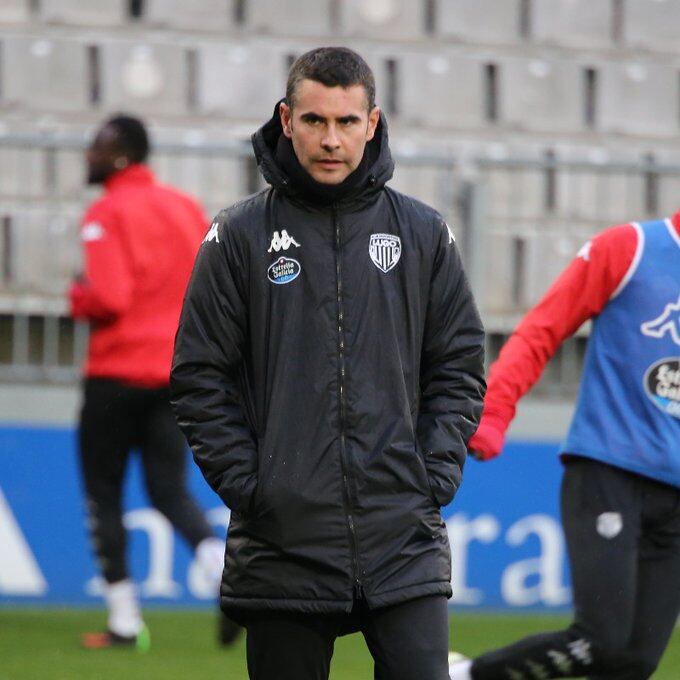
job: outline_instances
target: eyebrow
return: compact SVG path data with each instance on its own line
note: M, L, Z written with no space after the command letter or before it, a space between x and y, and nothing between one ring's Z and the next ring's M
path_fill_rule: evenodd
M326 122L326 118L320 115L313 112L309 112L301 114L301 119L306 122ZM337 120L341 123L347 123L358 122L362 119L360 117L354 114L348 114L348 115L339 117Z

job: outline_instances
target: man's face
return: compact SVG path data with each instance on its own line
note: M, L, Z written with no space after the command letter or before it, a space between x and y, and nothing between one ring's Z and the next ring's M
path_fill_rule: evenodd
M379 119L380 112L377 106L369 112L367 108L367 98L365 88L361 85L355 85L345 88L339 86L328 87L316 81L305 79L296 86L293 109L283 102L280 106L280 113L284 134L292 140L293 147L300 164L316 181L326 184L339 184L358 167L363 156L366 143L373 138Z
M111 175L129 163L120 148L118 130L114 126L106 125L99 130L86 152L87 176L88 184L101 184Z

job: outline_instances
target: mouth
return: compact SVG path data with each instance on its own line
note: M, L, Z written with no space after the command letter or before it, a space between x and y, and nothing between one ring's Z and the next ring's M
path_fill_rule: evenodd
M318 165L326 169L335 169L342 165L342 161L333 159L320 159L316 161L317 165Z

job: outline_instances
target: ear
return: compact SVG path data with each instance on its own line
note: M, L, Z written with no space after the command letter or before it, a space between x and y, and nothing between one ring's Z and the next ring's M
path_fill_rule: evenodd
M291 138L292 136L292 110L285 102L281 102L279 106L279 110L281 123L283 129L283 133L286 137Z
M373 139L380 117L380 111L379 107L375 106L369 114L368 121L366 136L366 141L369 141Z

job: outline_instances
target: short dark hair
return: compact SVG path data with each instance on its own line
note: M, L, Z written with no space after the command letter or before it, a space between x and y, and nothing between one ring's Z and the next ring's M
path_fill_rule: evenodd
M328 87L338 86L346 88L356 85L362 85L366 92L369 112L375 105L375 79L372 71L363 58L353 50L343 47L320 47L307 52L300 56L293 64L289 71L286 89L286 100L291 109L294 104L295 89L302 80L307 79L319 82Z
M119 142L121 149L133 163L141 163L145 161L149 155L150 147L149 140L146 128L142 121L132 116L124 114L118 114L109 119L106 124L115 127L119 134Z

